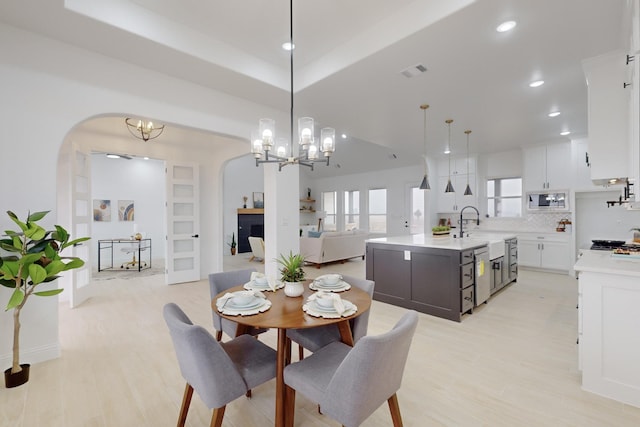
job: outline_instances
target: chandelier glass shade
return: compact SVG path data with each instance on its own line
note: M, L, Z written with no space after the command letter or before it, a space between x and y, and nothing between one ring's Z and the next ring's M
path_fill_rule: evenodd
M447 185L445 189L445 193L455 192L451 180L451 152L450 148L451 144L451 124L453 121L452 119L448 119L444 121L448 127L448 139L447 148L448 154L447 152L448 158L448 180Z
M289 50L290 56L290 138L289 143L283 138L276 139L275 124L274 119L264 118L259 120L259 129L253 132L251 138L251 152L256 162L256 166L262 163L279 163L279 171L285 165L296 164L306 166L313 170L314 164L319 162L329 165L330 157L334 153L336 143L335 128L321 128L319 137L316 141L314 121L312 117L302 117L298 119L298 145L297 156L294 151L294 84L293 49ZM293 40L293 0L290 0L290 45L295 46Z
M130 118L126 118L125 122L129 131L133 136L146 142L152 139L154 139L161 135L164 129L164 125L158 126L154 125L152 121L138 120L136 124L134 120Z
M423 190L430 190L430 186L428 178L428 172L427 149L427 142L426 131L427 127L426 122L426 111L430 106L427 104L423 104L419 106L423 111L424 120L423 121L423 127L424 133L423 131L424 141L424 153L423 157L424 163L424 175L421 183L419 188Z

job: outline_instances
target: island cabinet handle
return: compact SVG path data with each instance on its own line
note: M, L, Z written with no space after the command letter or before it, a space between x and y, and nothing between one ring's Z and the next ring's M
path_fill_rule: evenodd
M465 273L464 276L465 277L471 278L472 276L472 274L470 273Z
M465 300L470 301L473 299L469 296L466 297L464 297Z

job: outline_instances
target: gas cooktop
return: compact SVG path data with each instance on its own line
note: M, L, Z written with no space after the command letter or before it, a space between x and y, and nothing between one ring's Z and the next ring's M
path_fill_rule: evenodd
M589 248L592 250L613 250L619 248L625 248L625 241L615 240L592 240L592 246Z

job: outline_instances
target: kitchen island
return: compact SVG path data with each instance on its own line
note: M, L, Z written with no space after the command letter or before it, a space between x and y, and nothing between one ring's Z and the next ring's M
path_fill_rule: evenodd
M490 273L489 252L489 241L478 238L435 237L430 235L418 234L372 239L366 241L366 278L376 282L374 299L451 320L461 321L463 313L472 312L477 300L476 295L476 281L487 281ZM487 258L480 258L473 253L482 252L483 248ZM501 242L504 254L504 241ZM485 286L488 294L489 285Z
M621 255L617 257L608 251L597 251L585 250L573 268L579 275L578 308L578 320L579 366L582 371L582 389L635 406L640 408L640 309L640 259Z

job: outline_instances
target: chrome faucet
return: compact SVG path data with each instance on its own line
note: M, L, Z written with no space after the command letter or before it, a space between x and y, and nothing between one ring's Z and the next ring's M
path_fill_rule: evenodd
M478 209L473 206L469 205L464 207L463 207L460 212L460 231L459 236L461 239L464 235L463 228L463 213L465 209L470 208L471 208L476 211L477 217L476 222L478 226L480 223L480 215Z

